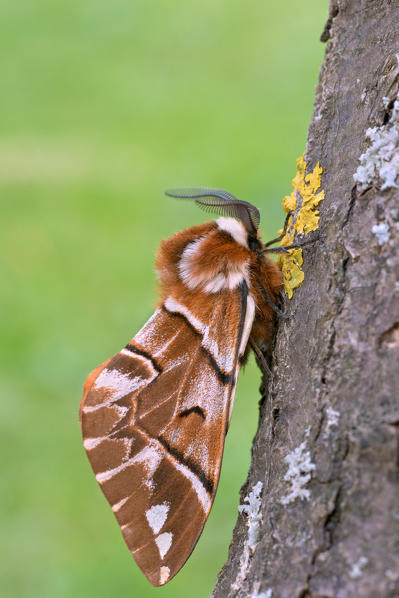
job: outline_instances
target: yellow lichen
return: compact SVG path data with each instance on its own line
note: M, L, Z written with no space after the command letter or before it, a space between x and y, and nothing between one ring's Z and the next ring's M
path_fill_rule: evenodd
M283 209L286 214L290 211L294 212L296 208L296 203L297 201L296 196L296 192L300 184L305 178L305 174L306 164L303 159L303 156L302 156L296 160L296 175L292 181L293 190L291 194L284 197L283 202Z
M301 268L303 261L301 249L294 249L289 251L289 253L279 257L279 261L283 276L284 287L290 299L293 297L293 290L299 286L303 282L304 274Z
M306 234L317 229L319 222L319 211L314 208L325 198L325 192L322 190L315 194L321 185L321 175L323 170L318 162L312 172L306 175L306 163L302 156L297 161L297 170L296 175L292 181L293 189L291 195L285 196L283 200L283 209L285 213L293 212L289 219L286 233L280 243L281 246L288 246L294 242L295 231L301 234ZM302 249L293 249L279 257L279 264L282 270L285 291L291 299L293 295L293 290L303 282L304 276L302 268L303 260L302 253ZM296 211L299 202L300 209Z
M294 192L289 195L285 196L283 200L283 208L286 213L290 211L294 212L296 208L296 198Z

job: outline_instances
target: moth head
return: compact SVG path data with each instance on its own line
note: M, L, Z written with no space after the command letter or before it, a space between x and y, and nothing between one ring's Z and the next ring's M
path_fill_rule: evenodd
M263 248L263 244L260 237L260 232L258 231L256 236L253 236L249 235L248 238L248 246L251 251L254 251L258 253L262 253Z
M238 199L234 196L226 191L220 189L204 188L197 188L170 189L164 192L168 196L183 199L189 199L194 201L201 208L207 211L238 219L243 223L248 234L248 244L250 249L256 250L261 247L259 236L259 232L260 214L258 209L248 202Z

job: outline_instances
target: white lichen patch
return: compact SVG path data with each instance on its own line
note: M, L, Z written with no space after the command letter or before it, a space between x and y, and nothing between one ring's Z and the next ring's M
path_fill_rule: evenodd
M389 225L387 222L383 222L375 225L372 227L372 231L376 237L379 245L381 246L388 242L390 238Z
M263 482L258 481L249 494L244 499L244 503L248 503L239 506L238 509L240 513L244 513L247 515L248 535L248 544L252 551L258 542L260 525L262 518L260 513L261 501L260 497L263 486Z
M316 467L312 461L310 451L306 450L306 442L304 442L285 457L285 460L288 465L288 470L283 479L288 482L290 486L289 493L282 497L281 502L284 505L290 504L297 499L305 500L309 500L310 496L310 491L305 487L309 482L311 478L311 473Z
M329 434L331 428L334 427L338 426L339 421L340 413L332 408L333 407L328 407L325 412L326 418L326 422L325 435Z
M393 571L391 569L387 569L385 572L385 576L391 581L396 582L399 578L399 572Z
M380 127L374 127L367 129L366 136L370 142L370 146L367 149L359 158L360 165L353 176L354 180L362 190L372 184L376 184L383 190L393 187L399 188L396 180L399 174L399 92L394 103L391 115L388 122ZM383 102L385 109L389 104L389 99L384 97Z
M231 587L233 591L238 591L241 587L247 575L249 568L250 557L254 552L259 541L260 529L260 525L262 521L262 517L260 512L261 506L261 494L263 486L262 482L258 481L249 493L244 499L244 503L238 507L239 512L247 516L248 535L240 561L240 566L238 574L234 582Z
M395 291L398 292L399 292L399 281L395 281Z
M272 589L267 589L266 591L258 593L258 592L251 594L251 597L249 598L272 598Z
M368 561L367 557L361 556L358 560L358 561L354 563L350 571L349 572L349 576L353 579L357 579L361 577L362 576L364 567L367 565Z

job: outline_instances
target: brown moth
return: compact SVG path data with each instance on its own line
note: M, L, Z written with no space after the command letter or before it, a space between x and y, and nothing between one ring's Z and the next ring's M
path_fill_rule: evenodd
M276 239L263 246L258 228L260 219L259 212L254 206L221 190L195 188L169 191L167 195L194 200L203 208L222 215L217 220L183 230L161 243L156 260L156 270L160 281L161 300L155 313L137 334L121 351L94 370L87 378L81 403L80 414L84 446L97 480L117 519L125 541L139 567L154 586L164 585L179 571L193 550L211 509L219 479L225 436L229 426L238 374L251 347L266 368L261 350L270 342L274 311L281 313L276 305L282 284L281 270L264 253L284 251L288 248L267 249Z

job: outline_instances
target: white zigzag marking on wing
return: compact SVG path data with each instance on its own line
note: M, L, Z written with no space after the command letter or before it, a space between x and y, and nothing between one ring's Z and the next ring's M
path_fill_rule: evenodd
M114 401L137 389L145 382L142 377L138 376L132 378L127 374L122 373L115 369L108 370L106 367L94 383L94 389L98 390L105 389L110 389L112 393L112 397Z
M178 330L177 330L175 334L172 337L168 338L167 342L160 344L159 348L160 349L155 352L153 352L153 356L159 356L159 355L164 353L169 346L169 345L173 343L180 333L182 331Z
M172 297L168 296L164 303L166 308L170 311L180 313L186 317L194 328L199 332L203 334L205 333L207 327L198 319L190 311L186 306L177 301Z
M164 373L168 372L182 364L186 362L187 360L188 355L186 352L185 354L179 357L174 360L170 360L166 365L168 366L163 370L163 374Z
M234 352L227 352L223 355L220 355L218 345L215 340L210 337L211 329L204 324L184 305L169 296L165 301L164 304L167 310L184 315L196 331L202 334L203 338L202 343L203 347L207 349L215 360L219 368L226 373L230 373L233 368L234 362Z
M102 442L108 438L107 436L101 436L103 437L98 437L86 438L83 443L86 450L90 450L95 448L97 446Z
M112 504L112 508L113 512L117 512L129 499L129 497L125 497L117 503L113 505Z
M202 506L206 515L211 507L211 501L204 487L195 474L186 466L177 461L158 441L152 439L147 446L134 457L123 463L119 466L101 473L96 474L96 479L100 484L110 479L133 464L140 463L145 463L148 469L146 482L144 482L152 491L153 487L152 478L162 459L166 455L170 458L175 468L182 473L191 484L192 488L196 492L198 499Z
M152 485L152 477L159 465L163 457L162 453L159 450L154 444L149 444L136 455L132 458L124 462L120 465L112 469L100 473L96 475L96 479L100 483L107 481L131 465L139 463L144 463L148 469L146 485Z
M159 348L159 320L163 318L164 315L159 307L151 317L144 325L141 329L135 336L133 340L136 343L140 346L144 347L152 353Z
M125 347L122 350L121 348L120 354L122 354L125 356L127 356L134 359L142 357L141 358L144 356L139 355L136 353L132 351L131 351Z
M211 507L211 501L204 487L200 481L190 469L184 465L173 459L173 463L175 468L183 474L190 482L193 488L196 493L205 513L207 515Z
M172 533L165 532L165 533L160 534L155 540L156 543L160 554L162 560L166 554L169 550L171 546L173 537Z
M85 450L91 450L97 447L98 445L107 440L110 440L109 436L103 436L99 437L93 437L85 438L83 442ZM125 438L121 439L112 439L113 442L124 442L126 455L123 460L125 460L130 451L132 446L133 440L132 438ZM123 409L127 412L127 407Z
M152 362L143 356L128 352L136 358L144 362L146 366L151 368L153 375L149 378L145 378L138 376L130 378L128 374L121 373L116 369L111 369L105 368L100 374L94 383L92 389L93 391L107 389L112 395L101 403L94 405L85 405L83 409L84 414L95 411L113 403L130 393L146 385L154 379L159 374L154 368ZM121 417L127 412L127 408L120 406L113 406Z
M162 401L156 402L154 406L150 408L145 411L141 411L138 419L141 420L151 413L159 408L160 408L166 403L170 401L173 396L173 394L172 394L168 396Z

